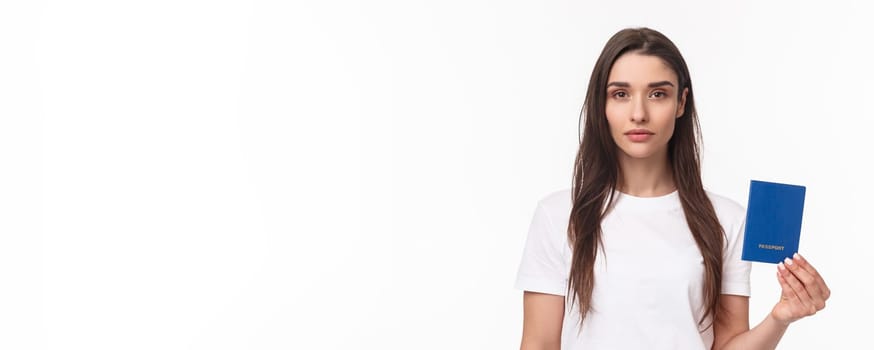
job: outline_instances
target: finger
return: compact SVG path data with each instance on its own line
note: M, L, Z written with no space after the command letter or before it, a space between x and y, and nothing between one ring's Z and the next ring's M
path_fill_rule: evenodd
M827 298L826 294L827 287L821 277L816 277L820 274L808 263L804 264L810 267L806 269L799 260L790 259L786 259L787 264L792 263L791 266L787 266L791 272L796 275L797 278L802 281L805 287L812 299L813 306L818 310L822 310L826 306L825 302ZM810 269L812 270L817 276L812 275ZM796 252L795 257L799 256Z
M782 273L778 271L777 276L782 288L789 291L793 297L787 298L783 297L778 303L787 305L791 311L793 319L796 319L807 316L811 311L810 307L805 305L795 293L792 288L784 277Z
M786 257L784 266L802 283L810 296L814 301L820 301L824 304L824 292L820 287L819 280L806 269L792 259ZM821 304L818 302L813 304L816 305Z
M824 280L816 269L810 264L808 260L799 254L795 252L793 260L801 267L808 271L811 275L815 277L819 283L825 299L828 299L830 295L830 290Z
M777 274L776 274L781 287L781 298L780 302L789 301L793 299L798 299L791 287L788 283L782 276L782 272L778 270Z
M807 311L811 314L815 313L816 309L812 300L801 281L799 281L793 273L787 269L783 263L778 264L781 275L786 281L792 289L800 302Z

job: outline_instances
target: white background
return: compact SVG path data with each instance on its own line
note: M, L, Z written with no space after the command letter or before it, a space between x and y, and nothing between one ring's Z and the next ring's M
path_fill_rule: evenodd
M750 178L807 185L801 250L825 277L834 294L825 310L790 326L780 349L846 348L870 342L870 267L872 195L871 142L874 126L871 10L863 5L838 1L784 5L748 1L717 5L663 2L469 1L4 1L0 6L0 349L517 349L522 317L521 292L511 288L536 200L570 185L580 109L593 63L609 36L627 26L648 26L663 32L678 45L690 66L704 135L705 187L745 205ZM779 297L774 265L754 264L750 322L758 325Z

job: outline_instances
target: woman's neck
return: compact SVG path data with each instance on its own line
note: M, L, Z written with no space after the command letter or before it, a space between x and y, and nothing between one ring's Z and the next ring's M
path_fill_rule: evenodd
M640 197L655 197L669 194L676 190L676 186L673 177L672 169L665 154L663 157L652 157L645 159L635 159L625 156L619 158L620 172L618 180L617 189L621 192L630 195Z

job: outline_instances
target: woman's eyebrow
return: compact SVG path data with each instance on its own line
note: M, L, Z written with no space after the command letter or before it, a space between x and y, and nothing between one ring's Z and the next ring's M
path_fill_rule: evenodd
M669 81L658 81L660 82L655 82L648 84L648 87L652 88L655 87L659 87L667 85L674 87L674 84Z
M653 82L648 84L648 87L652 88L657 87L665 86L668 85L672 87L675 85L669 81L659 81L657 82ZM630 84L627 82L618 82L614 81L607 84L607 87L613 86L624 87L630 87Z

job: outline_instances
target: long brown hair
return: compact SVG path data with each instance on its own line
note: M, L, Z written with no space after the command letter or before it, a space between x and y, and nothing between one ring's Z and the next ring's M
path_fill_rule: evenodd
M613 64L621 55L630 52L658 57L671 67L678 77L678 91L688 88L683 115L676 120L674 132L668 144L668 158L687 223L703 257L704 267L704 281L703 296L706 308L704 316L699 322L699 327L710 315L715 319L722 278L722 256L724 232L703 187L700 171L699 146L701 139L690 75L685 61L674 44L660 32L646 28L628 28L620 31L609 39L596 62L590 80L581 117L585 120L574 168L572 194L573 205L569 220L568 237L573 253L567 293L572 302L579 300L580 327L592 305L591 301L594 284L594 265L599 246L603 250L601 238L601 222L612 207L620 169L617 157L618 147L612 139L605 112L607 80Z

